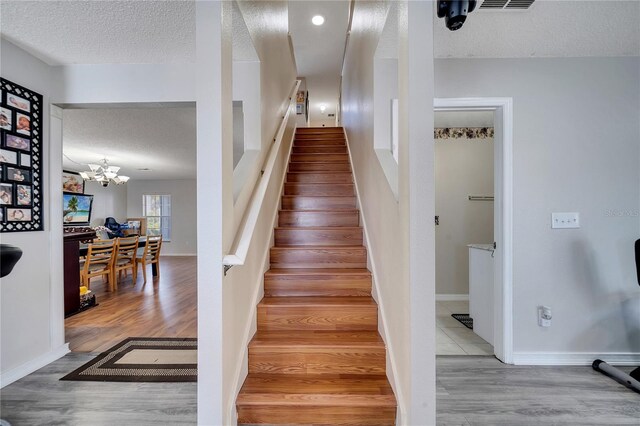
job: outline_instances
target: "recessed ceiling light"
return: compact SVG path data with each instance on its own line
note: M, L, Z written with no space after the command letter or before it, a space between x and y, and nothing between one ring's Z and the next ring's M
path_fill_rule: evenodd
M325 19L323 16L319 15L315 15L312 19L312 23L317 26L323 25L324 21L325 23Z
M320 104L319 107L322 113L323 112L326 110L326 105L324 104Z

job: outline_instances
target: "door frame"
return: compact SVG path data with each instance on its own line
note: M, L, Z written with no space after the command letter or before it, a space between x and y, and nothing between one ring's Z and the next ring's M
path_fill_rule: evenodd
M513 364L513 99L506 97L483 97L479 98L434 98L434 111L494 111L494 234L496 243L494 273L494 352L496 357L503 362L509 364Z

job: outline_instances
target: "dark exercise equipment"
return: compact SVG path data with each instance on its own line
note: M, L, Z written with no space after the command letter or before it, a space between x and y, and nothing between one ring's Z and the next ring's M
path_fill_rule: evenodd
M10 245L6 244L0 244L0 277L4 277L10 274L13 269L15 265L20 259L23 253L21 249L15 246Z
M632 372L628 374L614 367L599 359L596 359L592 365L593 369L601 372L625 384L637 392L640 392L640 367L636 368ZM640 239L635 242L635 256L637 275L638 283L640 286Z

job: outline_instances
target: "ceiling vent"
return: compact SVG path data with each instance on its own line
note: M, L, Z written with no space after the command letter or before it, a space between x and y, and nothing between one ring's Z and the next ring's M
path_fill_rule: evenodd
M479 10L494 10L524 10L529 9L535 0L484 0L480 6Z

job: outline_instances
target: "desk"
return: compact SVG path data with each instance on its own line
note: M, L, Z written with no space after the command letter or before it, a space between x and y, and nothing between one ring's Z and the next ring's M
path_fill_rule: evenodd
M78 257L82 256L86 256L88 251L88 244L81 244L79 247ZM138 248L142 248L146 246L146 237L140 237L138 241ZM152 265L152 273L155 278L157 275L157 268L155 263L153 264Z
M65 317L78 312L80 307L80 268L79 264L80 250L80 242L93 239L96 235L94 231L81 231L77 232L65 232L63 237L64 245L63 253L64 257L64 303Z

